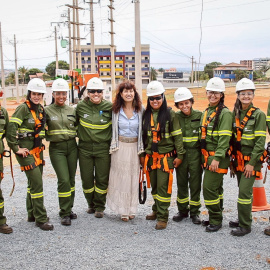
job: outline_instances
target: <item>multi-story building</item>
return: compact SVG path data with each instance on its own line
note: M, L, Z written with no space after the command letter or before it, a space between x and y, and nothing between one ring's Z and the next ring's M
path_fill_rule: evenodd
M253 61L251 60L240 60L240 64L243 65L247 66L248 69L253 69Z
M116 80L120 80L126 78L131 80L135 80L135 49L133 46L132 51L127 51L119 52L115 50L115 76ZM95 45L95 55L96 71L99 75L101 79L111 84L111 54L109 45ZM150 45L141 45L141 54L142 76L142 83L147 84L150 80ZM91 73L91 48L90 44L80 46L82 49L82 73Z
M261 69L265 66L266 66L270 65L270 58L266 57L267 58L257 58L253 59L253 69L256 71Z

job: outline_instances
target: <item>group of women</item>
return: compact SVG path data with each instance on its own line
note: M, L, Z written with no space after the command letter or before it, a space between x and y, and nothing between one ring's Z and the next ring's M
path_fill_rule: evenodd
M255 87L252 81L245 79L240 80L236 86L237 99L232 114L225 105L225 83L219 78L213 78L208 81L206 88L206 96L210 104L203 113L193 109L194 97L186 87L179 87L174 94L175 105L178 110L176 113L168 106L163 85L157 81L150 82L147 87L147 105L144 109L139 95L134 84L130 80L120 83L113 104L103 99L103 82L98 78L91 78L87 84L88 95L74 108L65 104L69 89L67 82L62 79L55 80L52 86L54 103L44 109L40 103L46 90L45 83L39 79L34 79L29 82L26 102L18 106L8 123L7 111L1 107L0 122L1 137L5 133L7 140L28 180L26 205L28 214L28 222L33 222L43 230L53 230L53 226L49 221L43 202L42 172L44 164L42 138L46 137L50 142L49 151L50 159L57 176L61 224L67 226L78 216L72 211L75 193L75 176L78 158L79 162L83 190L88 206L87 213L92 214L97 218L103 218L106 201L109 208L121 217L124 222L134 219L137 213L139 180L139 175L142 168L146 175L148 187L152 187L152 195L154 202L151 213L146 216L146 220L157 220L155 228L161 230L167 228L171 198L174 168L176 170L178 193L177 198L178 213L172 219L178 222L189 216L194 224L201 224L206 227L206 232L217 232L222 226L223 196L223 178L229 167L237 176L239 191L237 207L238 211L238 219L230 222L229 226L234 228L230 233L235 236L242 236L251 232L252 186L261 169L266 136L266 121L265 114L253 105ZM209 213L209 220L200 221L200 195L203 169L203 191L204 201ZM0 192L0 233L12 233L12 228L8 226L3 215L4 203ZM3 141L0 150L4 151ZM77 147L76 136L79 138Z

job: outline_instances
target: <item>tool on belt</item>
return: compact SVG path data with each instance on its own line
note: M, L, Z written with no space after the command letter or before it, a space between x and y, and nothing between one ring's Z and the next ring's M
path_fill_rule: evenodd
M144 179L144 174L142 166L140 166L139 184L139 202L140 204L144 204L147 198L147 194L146 181Z
M160 169L165 172L169 173L169 180L167 193L170 194L172 193L173 175L173 169L170 169L169 167L167 158L169 157L173 157L176 155L176 151L174 149L172 152L164 154L159 154L158 151L158 141L160 141L160 135L158 135L159 130L160 132L160 126L158 122L157 127L156 129L154 125L153 115L151 113L151 122L152 142L152 147L151 145L152 154L146 154L144 166L144 173L146 174L147 180L147 186L149 189L151 185L150 183L150 179L149 172L156 169ZM150 157L154 158L153 159L153 165L149 167L147 165ZM163 163L162 165L161 161L162 159Z
M264 177L263 182L263 184L265 184L267 176L267 169L270 170L270 142L268 142L267 145L266 149L267 155L265 161L267 163L267 167L266 168Z

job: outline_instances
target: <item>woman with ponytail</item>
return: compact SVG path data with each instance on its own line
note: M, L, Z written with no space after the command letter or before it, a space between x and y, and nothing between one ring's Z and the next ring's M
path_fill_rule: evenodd
M203 226L206 226L206 232L217 232L222 226L223 196L223 176L227 173L230 162L230 158L228 153L229 147L229 143L232 133L232 116L230 111L224 104L225 94L224 96L225 89L225 85L222 79L215 77L208 81L206 88L206 95L210 104L203 113L201 120L201 149L204 159L204 163L203 165L205 170L203 182L203 191L204 201L209 214L209 221L202 221Z

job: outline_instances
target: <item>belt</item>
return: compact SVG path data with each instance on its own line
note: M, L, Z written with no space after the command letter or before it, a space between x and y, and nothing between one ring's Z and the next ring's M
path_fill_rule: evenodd
M129 137L119 136L119 141L126 143L133 143L138 141L138 138L136 137Z

